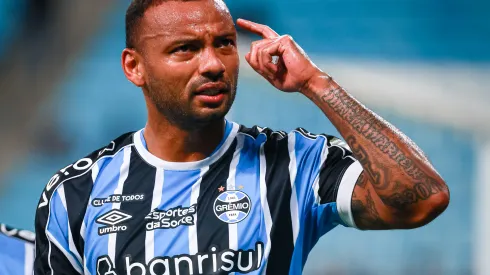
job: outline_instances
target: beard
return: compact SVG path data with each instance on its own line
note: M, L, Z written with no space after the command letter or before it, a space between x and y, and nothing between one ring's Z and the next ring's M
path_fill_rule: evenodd
M169 122L183 129L192 130L203 127L217 121L221 121L230 110L235 98L237 86L235 80L235 84L228 83L229 86L227 99L219 107L213 108L197 108L192 106L192 99L193 95L171 85L167 85L159 80L150 78L147 87L147 95L160 114L164 116ZM205 83L209 82L209 80L196 81L191 86L191 91Z

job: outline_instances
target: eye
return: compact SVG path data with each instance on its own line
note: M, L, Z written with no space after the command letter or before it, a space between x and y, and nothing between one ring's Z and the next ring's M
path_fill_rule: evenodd
M176 53L180 52L185 53L195 51L197 50L197 47L191 44L186 44L182 45L173 49L172 52L172 53Z
M222 39L219 44L220 47L225 47L234 46L235 44L234 40L230 39Z

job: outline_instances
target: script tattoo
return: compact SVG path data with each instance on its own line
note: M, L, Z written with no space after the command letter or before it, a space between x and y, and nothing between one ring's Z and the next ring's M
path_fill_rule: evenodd
M366 155L362 155L365 153L365 149L358 143L355 137L349 136L346 140L351 147L352 151L355 156L360 155L364 156L363 161L359 160L367 173L371 176L373 187L379 190L385 190L391 188L390 195L378 194L384 203L397 209L402 209L420 200L426 200L431 196L440 192L445 191L445 187L439 184L437 181L430 177L426 176L419 181L414 181L413 186L404 185L395 178L390 170L375 161L371 161L376 164L374 166ZM370 175L377 174L377 178ZM380 186L384 187L382 189L378 188Z
M396 143L392 142L383 132L387 127L391 127L380 117L366 110L363 105L352 98L340 88L335 90L332 90L323 95L321 99L331 107L338 114L352 126L354 130L366 138L385 154L386 154L403 168L406 173L414 179L419 180L423 178L425 174L419 167L400 150Z
M374 187L379 192L379 196L385 204L400 210L404 209L408 206L415 203L420 200L426 200L431 196L440 192L447 191L447 187L427 175L402 149L386 135L400 132L381 118L368 110L361 104L351 97L340 88L326 92L320 99L327 104L360 135L357 137L350 135L346 139L356 157L360 162L371 179ZM387 166L378 162L372 157L378 155L386 155L395 162L389 166L397 165L402 168L406 175L411 176L413 184L401 184ZM367 140L374 145L377 150L369 155L364 145ZM412 143L407 137L406 140L402 139L402 141L408 144ZM362 142L358 142L358 138L366 138ZM365 201L366 206L370 205ZM420 152L417 148L416 153Z

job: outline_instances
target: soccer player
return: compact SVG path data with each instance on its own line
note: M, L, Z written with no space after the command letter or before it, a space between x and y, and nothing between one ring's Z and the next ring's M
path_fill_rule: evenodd
M35 240L33 232L26 230L21 230L10 227L4 224L0 223L0 274L5 275L30 275L33 273L34 253L34 242Z
M334 125L347 143L330 135L315 135L301 128L287 133L257 126L250 128L225 119L235 97L239 64L235 25L222 0L172 1L133 0L126 13L126 46L122 54L122 67L127 78L143 91L148 111L148 122L142 130L123 135L85 157L63 168L50 179L40 199L36 217L37 244L34 274L76 274L109 275L144 274L300 274L310 251L320 237L338 225L366 230L405 229L420 227L434 220L448 206L449 194L447 186L418 147L397 129L357 101L326 73L318 69L289 35L279 35L267 26L239 19L238 26L264 38L253 43L245 58L251 66L277 89L287 93L299 92L313 101Z

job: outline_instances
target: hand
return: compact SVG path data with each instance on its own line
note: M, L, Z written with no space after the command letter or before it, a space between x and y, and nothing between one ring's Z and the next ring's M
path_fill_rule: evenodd
M316 76L325 74L320 69L314 65L300 46L288 35L280 36L268 26L259 24L243 19L238 19L237 24L242 28L263 37L263 39L252 43L250 50L245 57L250 66L278 89L285 92L291 92L302 91L303 88L308 86L308 82ZM273 56L278 56L277 62L273 62Z

